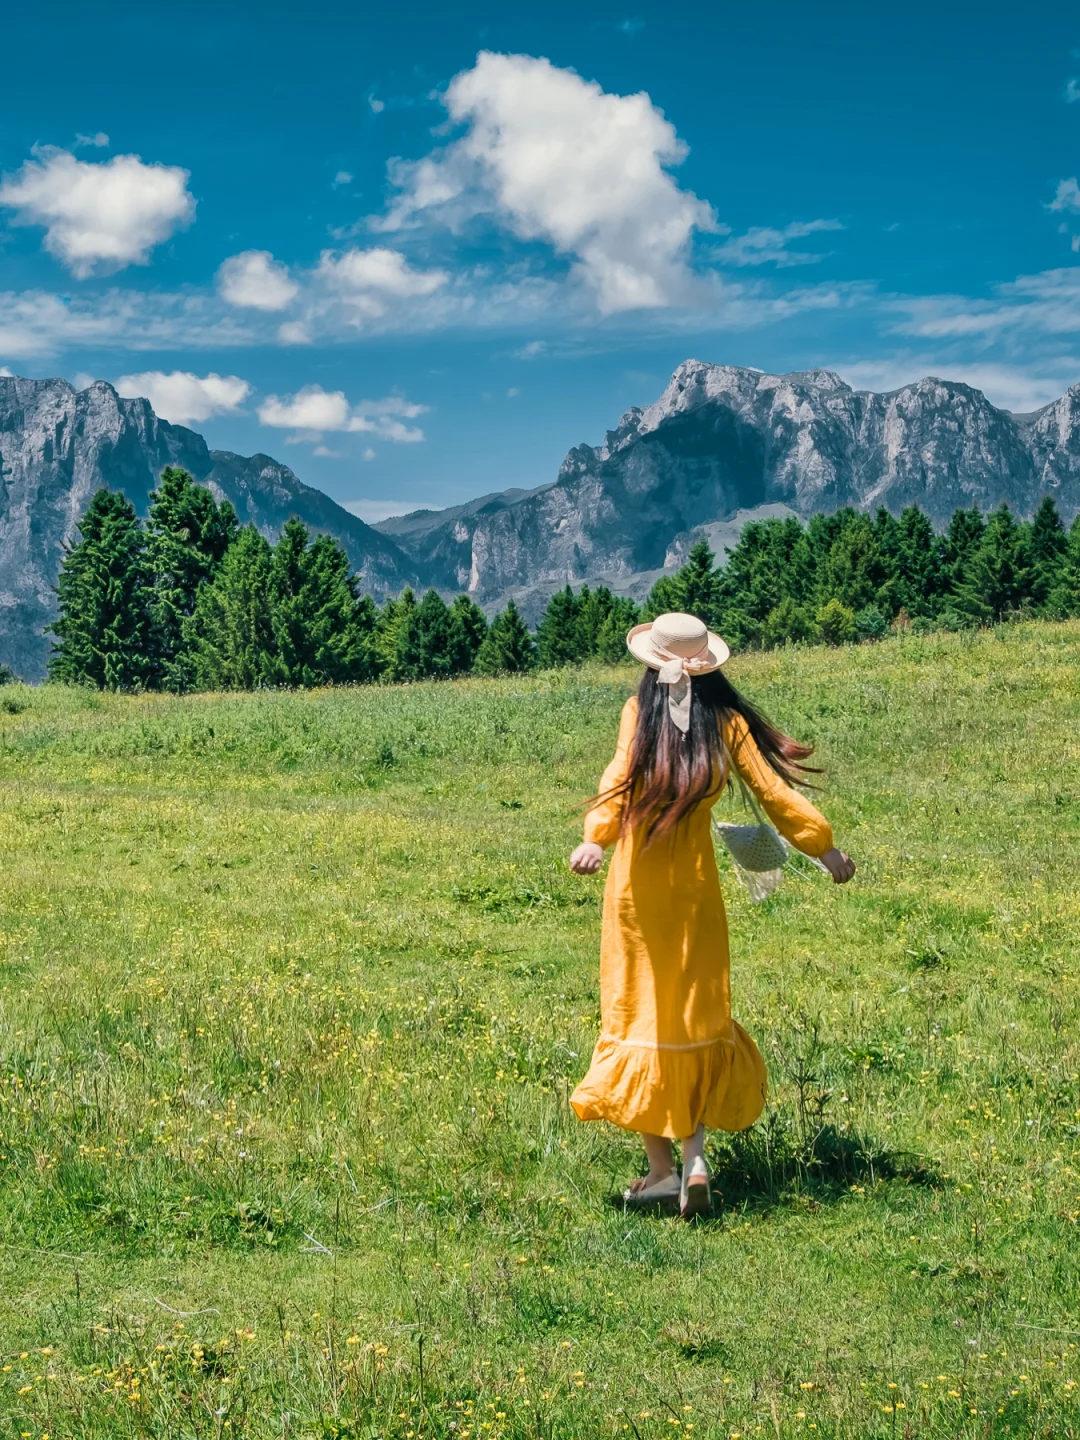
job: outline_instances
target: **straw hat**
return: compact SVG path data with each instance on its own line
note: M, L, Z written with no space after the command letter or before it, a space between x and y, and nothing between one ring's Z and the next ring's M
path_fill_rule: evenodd
M729 648L721 638L709 631L704 623L695 616L682 613L666 613L652 621L634 626L627 635L627 645L633 655L651 668L659 670L668 662L677 659L692 662L686 668L695 674L707 673L721 667L730 656Z
M655 620L632 627L627 636L628 649L637 659L658 672L659 683L668 687L669 712L673 721L684 734L688 732L690 720L691 682L693 678L719 669L729 657L730 651L726 643L695 616L682 613L669 613L658 616Z

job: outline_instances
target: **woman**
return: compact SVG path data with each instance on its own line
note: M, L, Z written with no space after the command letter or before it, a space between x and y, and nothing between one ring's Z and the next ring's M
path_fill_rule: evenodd
M792 785L807 775L810 750L779 731L740 696L721 673L729 648L693 615L667 614L629 631L628 648L647 667L638 691L623 707L617 750L585 821L585 838L569 858L574 873L594 874L602 864L604 847L616 845L604 895L601 971L602 1030L589 1070L570 1101L581 1120L603 1119L642 1133L649 1171L625 1193L628 1205L678 1200L684 1218L709 1211L712 1201L704 1151L705 1127L744 1130L761 1114L766 1090L766 1069L754 1041L730 1016L728 932L710 830L711 809L734 770L754 794L777 829L796 849L821 860L837 884L850 880L856 867L835 847L828 822ZM683 1141L682 1179L673 1164L672 1139Z

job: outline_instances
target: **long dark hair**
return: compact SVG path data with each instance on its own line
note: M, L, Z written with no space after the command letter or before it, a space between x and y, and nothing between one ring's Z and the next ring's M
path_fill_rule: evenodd
M647 668L639 685L637 726L631 749L628 772L623 783L595 800L626 797L621 824L622 832L642 825L648 843L673 830L688 812L724 787L730 764L723 737L723 721L741 716L766 763L788 784L806 783L807 776L821 772L805 764L814 749L793 739L769 721L717 670L691 680L690 729L685 736L669 717L667 689L659 684L656 671Z

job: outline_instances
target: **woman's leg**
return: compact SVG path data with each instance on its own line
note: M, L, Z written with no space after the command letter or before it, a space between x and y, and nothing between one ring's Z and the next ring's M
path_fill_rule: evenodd
M706 1165L704 1152L705 1140L705 1125L700 1125L693 1135L683 1140L683 1169L689 1173L706 1173Z
M649 1161L649 1173L645 1180L650 1184L671 1174L674 1169L672 1143L667 1137L647 1134L643 1134L642 1138Z

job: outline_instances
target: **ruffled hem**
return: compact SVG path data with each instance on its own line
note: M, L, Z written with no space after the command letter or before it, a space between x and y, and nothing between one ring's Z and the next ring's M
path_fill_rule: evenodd
M588 1072L571 1097L571 1105L581 1120L606 1120L627 1129L679 1139L692 1135L703 1122L706 1128L737 1131L750 1127L762 1112L767 1091L767 1074L760 1052L748 1033L732 1020L732 1035L704 1046L687 1049L660 1049L602 1037L596 1046Z

